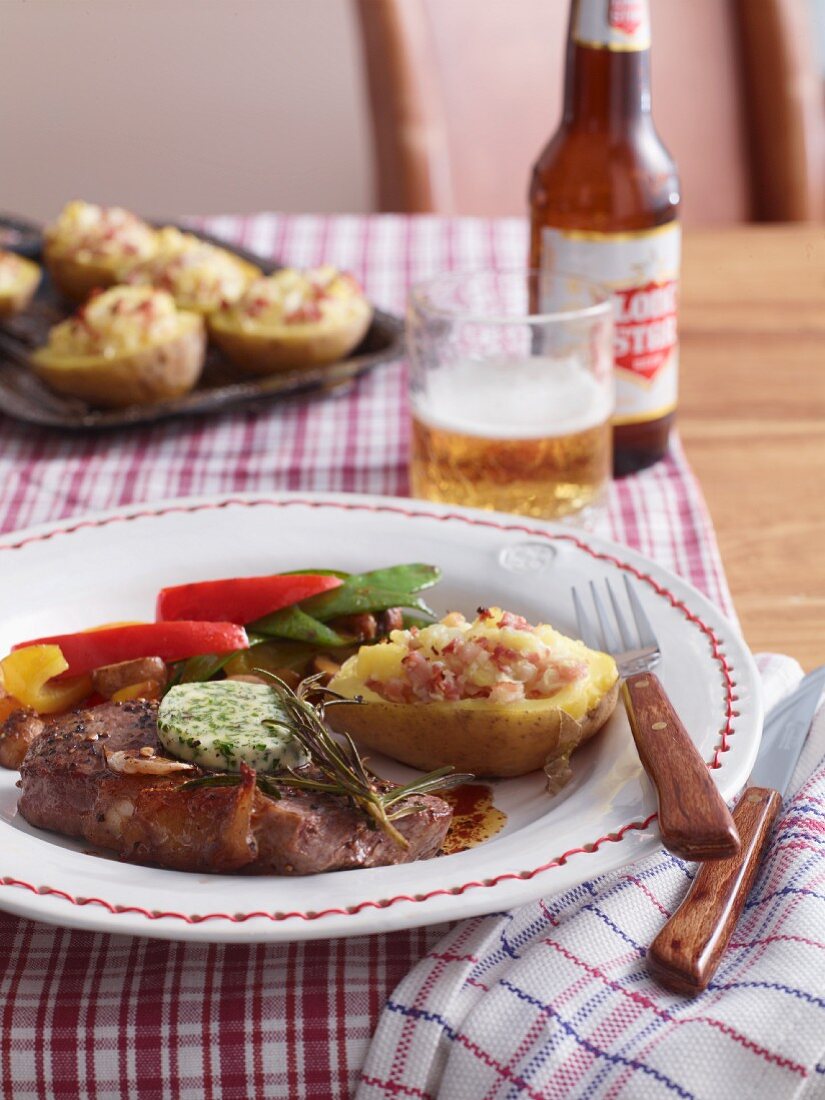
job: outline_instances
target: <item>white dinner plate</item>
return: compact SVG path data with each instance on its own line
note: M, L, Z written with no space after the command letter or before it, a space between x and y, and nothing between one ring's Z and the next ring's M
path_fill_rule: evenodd
M279 494L196 499L137 506L7 535L0 540L0 653L22 639L79 629L105 621L151 619L159 587L199 579L325 567L357 572L412 560L439 565L444 579L427 595L438 613L457 608L471 615L479 605L498 605L576 635L570 585L628 574L634 577L663 649L660 677L704 758L719 765L711 772L726 799L734 795L748 776L758 748L762 719L758 674L737 630L693 587L635 552L604 540L538 521L387 498L347 495ZM456 919L518 905L637 860L659 846L653 791L640 765L621 705L603 731L574 757L574 778L555 798L545 792L542 773L493 783L495 803L508 817L503 831L485 843L463 852L409 865L286 878L194 874L130 865L90 851L85 843L31 828L17 812L16 773L0 769L0 907L26 917L77 928L186 940L219 941L282 941L373 933ZM382 758L371 757L376 772L401 781L414 772Z

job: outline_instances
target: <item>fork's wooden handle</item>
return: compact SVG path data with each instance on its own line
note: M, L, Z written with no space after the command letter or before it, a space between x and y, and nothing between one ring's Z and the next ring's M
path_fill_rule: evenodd
M781 798L776 790L753 787L745 791L733 814L742 842L740 852L732 858L702 865L683 901L655 938L648 951L647 965L658 982L679 993L693 996L706 988L730 939L756 875L761 856L769 840L773 824L781 807Z
M635 743L646 772L654 785L658 796L659 824L663 845L673 853L687 860L698 861L729 858L739 850L739 838L734 821L693 741L679 719L657 677L650 672L630 675L623 684L622 692Z

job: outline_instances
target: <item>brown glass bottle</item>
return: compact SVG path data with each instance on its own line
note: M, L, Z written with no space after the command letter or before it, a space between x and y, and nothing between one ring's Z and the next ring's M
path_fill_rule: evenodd
M614 424L614 472L619 475L648 466L665 455L676 403L678 355L675 307L680 249L678 214L679 186L676 167L655 130L651 115L649 13L647 0L572 0L567 52L563 121L535 164L530 191L531 221L531 266L584 275L613 289L615 306L617 403Z

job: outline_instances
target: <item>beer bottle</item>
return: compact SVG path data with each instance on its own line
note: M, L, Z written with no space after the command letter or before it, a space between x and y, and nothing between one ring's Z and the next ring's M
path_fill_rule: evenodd
M609 287L614 294L616 401L614 421L614 472L619 475L648 466L665 455L677 399L678 348L676 324L676 304L681 239L678 218L679 186L675 165L655 130L651 116L649 0L572 0L568 37L563 120L535 164L530 191L531 217L531 267L584 276Z

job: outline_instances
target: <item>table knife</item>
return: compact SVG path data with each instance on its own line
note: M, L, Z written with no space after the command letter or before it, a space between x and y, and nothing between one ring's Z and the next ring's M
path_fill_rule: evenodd
M782 796L789 783L805 743L825 682L825 665L805 677L795 691L771 710L766 720L756 763L733 815L741 840L740 852L730 858L701 864L683 901L658 934L649 948L647 959L648 969L658 982L676 992L691 996L704 990L712 978L735 927L755 878L761 857L769 842L772 827L782 805Z

